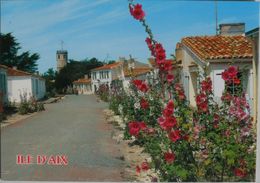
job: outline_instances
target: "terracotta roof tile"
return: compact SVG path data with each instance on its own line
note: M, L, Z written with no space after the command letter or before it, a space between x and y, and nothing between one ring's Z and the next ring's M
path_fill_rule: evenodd
M91 83L91 79L81 78L75 81L72 82L75 84L86 84Z
M134 76L137 76L145 74L151 71L151 68L147 67L142 67L138 68L134 68L132 72L133 77ZM129 69L125 68L124 71L125 78L126 77L131 76L131 73Z
M103 65L103 66L95 68L96 69L92 69L92 71L103 70L108 70L119 66L123 64L123 62L115 62L115 63Z
M8 67L7 75L10 76L32 76L32 74L27 72L15 69L9 68Z
M220 59L241 58L251 58L253 57L252 50L252 45L250 41L244 36L223 36L220 35L216 36L205 36L187 37L183 38L181 42L184 45L188 47L197 55L202 59L206 60L207 59Z

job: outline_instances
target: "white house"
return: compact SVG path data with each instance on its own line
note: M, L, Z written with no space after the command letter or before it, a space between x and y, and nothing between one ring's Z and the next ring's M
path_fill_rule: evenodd
M9 68L3 65L0 65L0 105L2 105L8 101L7 92L8 92L7 87L7 69Z
M36 98L37 100L43 98L45 94L46 90L45 85L45 80L39 76L12 68L8 68L7 74L8 92L8 97L9 101L19 103L21 100L21 96L27 95L26 96L28 100L31 96L32 96Z
M95 92L97 91L100 85L104 84L110 86L112 81L117 79L122 80L124 79L123 66L123 62L121 61L105 65L91 70L91 77L92 91Z
M91 79L85 76L85 78L81 78L73 82L73 87L78 93L79 94L92 94L93 92L92 93Z
M225 88L225 84L220 74L231 65L235 65L244 70L242 81L242 85L246 93L247 99L252 107L253 95L253 83L252 60L252 44L244 35L244 24L225 24L220 26L221 30L220 35L212 36L204 36L186 37L181 40L181 43L178 43L176 47L176 60L182 62L182 72L181 77L186 96L191 106L196 106L195 97L198 93L199 83L201 79L200 74L205 73L211 77L213 85L213 90L215 97L215 101L219 103L221 102L220 98ZM230 34L228 30L231 30Z

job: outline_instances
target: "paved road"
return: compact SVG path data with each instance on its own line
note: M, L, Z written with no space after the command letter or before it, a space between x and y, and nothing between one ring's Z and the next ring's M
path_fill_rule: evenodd
M89 96L78 95L80 96L68 96L61 102L54 104L48 104L47 110L29 118L4 128L1 131L1 175L3 180L27 180L80 181L123 181L122 176L124 163L117 157L121 157L119 147L111 138L112 127L105 123L105 119L102 110L106 107L106 103L97 102L93 95ZM49 157L52 155L60 155L62 154L68 156L68 165L37 165L36 160L36 155L46 155ZM16 165L16 156L19 154L26 155L30 154L34 158L32 164L26 165Z

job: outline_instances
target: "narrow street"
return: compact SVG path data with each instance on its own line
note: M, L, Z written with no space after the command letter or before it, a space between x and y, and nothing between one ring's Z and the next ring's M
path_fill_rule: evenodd
M105 122L103 111L108 105L97 101L94 95L80 95L78 96L66 96L66 98L58 103L46 105L46 110L27 119L16 123L1 129L1 175L3 180L16 180L25 181L34 180L57 181L123 181L124 161L120 160L120 153L119 146L111 139L112 127ZM38 165L36 161L37 155L45 155L49 156L64 155L68 157L68 165L49 165L46 163L43 165ZM22 165L16 164L16 156L20 154L33 156L33 160L31 164Z

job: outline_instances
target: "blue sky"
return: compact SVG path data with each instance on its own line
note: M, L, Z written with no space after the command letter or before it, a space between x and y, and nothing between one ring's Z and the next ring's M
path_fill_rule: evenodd
M60 40L64 40L64 49L68 50L69 58L79 60L95 57L101 60L105 60L118 59L118 57L129 57L129 54L141 61L146 63L149 53L145 42L146 34L142 26L130 16L128 8L127 0L39 0L5 0L1 2L1 32L4 33L12 32L21 44L23 52L29 50L40 54L41 58L38 62L39 72L45 72L48 68L52 68L56 69L56 50L61 48ZM215 26L214 1L190 1L158 0L136 0L135 2L141 3L146 13L146 19L151 28L156 39L164 45L168 56L173 53L177 42L181 40L182 37L200 35L215 35ZM219 23L233 23L242 22L246 23L246 31L250 30L259 26L259 2L247 2L235 1L231 2L223 1L218 1L218 15Z

